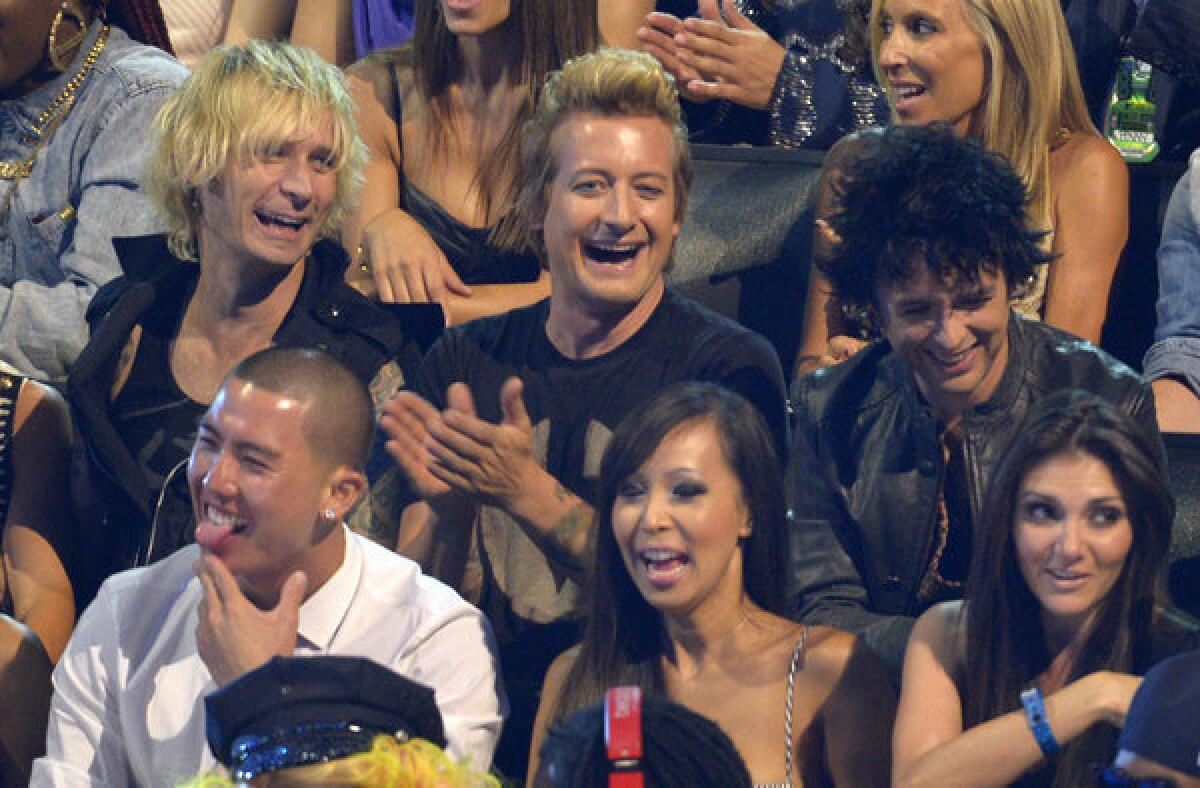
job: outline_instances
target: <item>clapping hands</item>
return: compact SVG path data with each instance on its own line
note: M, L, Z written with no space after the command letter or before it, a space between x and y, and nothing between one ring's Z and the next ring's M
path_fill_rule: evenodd
M654 12L647 15L645 25L636 32L644 49L656 58L675 77L680 96L698 102L721 99L754 109L766 109L787 51L764 31L739 12L733 0L723 0L724 20L715 0L699 0L700 18L680 19L670 14Z

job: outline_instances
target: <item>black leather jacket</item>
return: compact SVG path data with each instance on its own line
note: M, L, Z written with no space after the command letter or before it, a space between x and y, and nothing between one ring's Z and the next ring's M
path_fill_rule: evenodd
M787 482L792 517L790 606L795 616L804 623L824 624L859 634L898 678L904 650L915 617L922 612L916 594L932 555L944 459L937 418L919 395L912 375L886 342L880 339L846 362L796 380L791 394L796 418ZM1041 323L1011 315L1009 322L1010 359L991 399L963 415L964 449L972 522L976 524L991 475L1031 402L1057 389L1076 388L1091 391L1124 409L1161 445L1150 387L1129 368L1089 343Z
M134 328L156 310L185 308L200 274L200 266L174 258L167 248L164 235L113 239L124 275L104 286L89 305L87 319L92 328L91 338L72 369L66 388L76 432L70 475L71 504L78 532L68 551L68 566L79 604L86 604L109 573L158 560L193 539L185 469L177 467L166 480L166 493L152 488L141 465L124 443L111 420L111 391L118 362ZM412 379L424 351L442 331L441 315L437 307L382 305L371 302L343 281L347 257L336 243L322 240L314 246L295 302L274 337L275 344L286 347L320 347L330 352L369 383L387 362L396 361L405 380Z

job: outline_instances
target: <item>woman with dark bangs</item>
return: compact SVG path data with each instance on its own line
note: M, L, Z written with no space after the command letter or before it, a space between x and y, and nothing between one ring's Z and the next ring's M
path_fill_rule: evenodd
M386 302L440 302L449 325L531 304L549 295L549 279L510 212L516 191L519 133L548 74L573 56L595 49L598 42L596 0L480 0L474 3L432 0L416 5L413 45L380 52L350 67L361 132L370 154L361 202L343 225L342 240L347 249L357 250L347 279L362 291Z
M783 579L787 550L787 527L781 471L761 415L741 397L709 382L673 385L625 418L617 429L602 461L593 581L582 645L561 655L548 671L535 727L529 775L537 774L539 749L549 725L603 699L607 687L630 684L667 697L713 720L729 735L758 785L884 785L888 774L887 742L892 720L892 690L881 667L849 635L826 627L803 627L783 617Z
M1091 764L1112 761L1117 731L1145 670L1164 658L1200 645L1197 625L1169 608L1161 584L1174 509L1161 462L1151 442L1124 414L1093 395L1068 391L1051 396L1030 414L995 476L964 600L938 604L919 618L909 643L894 741L896 784L1004 784L1077 786L1092 783Z

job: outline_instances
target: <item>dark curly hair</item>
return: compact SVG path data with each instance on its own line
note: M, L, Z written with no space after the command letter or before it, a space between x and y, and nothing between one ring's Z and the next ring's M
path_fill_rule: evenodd
M897 125L879 135L878 145L849 165L835 191L840 208L830 219L830 227L841 239L832 257L819 263L839 299L854 304L875 305L878 287L908 279L916 262L923 262L930 270L951 281L975 284L982 272L1004 274L1010 299L1026 287L1037 267L1051 258L1038 244L1043 234L1030 229L1025 209L1028 197L1025 184L1002 157L940 123L923 126Z

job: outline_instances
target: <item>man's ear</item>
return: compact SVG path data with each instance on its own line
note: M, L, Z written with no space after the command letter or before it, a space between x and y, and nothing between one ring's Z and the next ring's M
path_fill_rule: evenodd
M345 466L340 466L331 473L325 498L322 503L321 510L331 509L335 514L334 520L340 522L346 518L367 489L367 481L365 475L359 470Z

